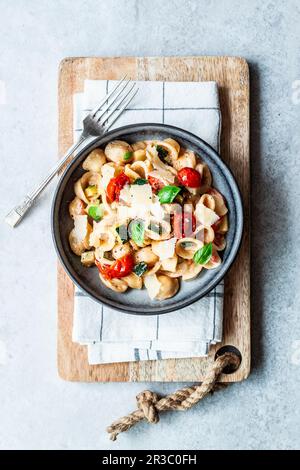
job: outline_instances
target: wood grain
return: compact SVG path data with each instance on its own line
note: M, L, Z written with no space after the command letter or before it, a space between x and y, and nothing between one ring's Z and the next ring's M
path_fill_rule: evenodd
M84 79L120 79L125 73L133 79L144 80L200 81L216 80L219 86L222 117L221 156L228 163L237 181L242 194L245 214L245 224L243 240L239 254L225 281L224 326L224 342L212 348L207 358L175 359L88 366L86 348L72 342L71 337L74 297L74 286L61 266L58 266L58 369L60 377L66 380L79 381L201 381L207 369L214 359L216 351L223 345L235 346L241 352L242 360L240 368L233 374L222 374L221 382L234 382L246 379L250 371L250 273L249 228L249 77L248 65L244 59L236 57L159 57L141 58L129 57L99 58L67 58L60 63L58 96L59 112L59 153L62 154L72 143L73 134L72 130L73 106L72 97L75 92L83 91Z

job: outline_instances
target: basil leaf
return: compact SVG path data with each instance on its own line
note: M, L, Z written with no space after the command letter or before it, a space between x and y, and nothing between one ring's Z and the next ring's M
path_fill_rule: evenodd
M159 158L163 161L165 160L168 155L168 151L163 147L161 145L157 145L156 148Z
M132 151L128 151L124 153L123 158L125 161L130 160L132 158L133 154L133 153Z
M140 262L134 266L133 271L137 276L141 277L148 269L148 267L146 263L144 262Z
M208 243L198 250L196 252L194 255L193 259L196 264L200 264L204 265L207 264L210 259L212 255L212 243Z
M119 238L120 238L122 243L124 243L128 241L128 230L126 225L121 225L115 229L118 234Z
M168 186L163 187L158 193L159 200L161 204L168 203L172 203L175 198L179 193L181 190L181 188L176 186L170 185L166 185Z
M102 205L93 205L89 207L88 211L88 215L93 218L96 222L100 221L103 216L103 209Z
M137 178L134 182L133 184L142 185L144 185L148 183L149 182L145 179L141 178Z
M135 220L130 223L130 235L133 240L138 244L142 244L144 241L144 235L145 229L143 221L137 220Z

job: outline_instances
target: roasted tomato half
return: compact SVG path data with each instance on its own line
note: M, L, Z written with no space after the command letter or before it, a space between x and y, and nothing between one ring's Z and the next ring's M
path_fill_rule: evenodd
M151 186L153 191L156 192L163 188L165 186L163 182L159 179L151 176L148 176L148 181Z
M111 179L107 187L107 195L109 202L118 201L119 201L120 192L123 187L130 182L130 180L128 176L123 172L118 175L118 176Z
M96 259L95 263L100 273L107 279L121 278L131 274L134 266L134 259L131 254L127 254L122 257L117 259L114 263L110 265L101 263Z

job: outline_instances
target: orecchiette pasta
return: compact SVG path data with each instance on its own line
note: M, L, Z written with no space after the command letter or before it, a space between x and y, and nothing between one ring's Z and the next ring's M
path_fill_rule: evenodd
M142 178L147 179L148 175L153 168L149 160L145 160L147 161L136 161L131 165L131 169L138 174L138 177Z
M179 283L177 279L175 278L170 278L170 277L163 274L159 274L161 275L157 275L157 279L160 284L160 288L158 293L155 297L159 300L164 300L174 296L177 292L179 288Z
M127 290L129 285L128 284L124 279L125 278L121 279L116 278L112 279L108 279L104 276L100 274L99 275L99 276L103 284L107 287L114 291L119 293L123 293Z
M137 263L141 263L143 262L150 266L150 267L154 265L159 259L159 257L153 252L151 247L145 247L134 252L134 258L136 262Z
M100 172L101 168L106 162L106 158L104 153L102 149L96 148L98 149L93 150L85 160L82 166L84 170L89 171L96 172Z
M83 176L75 183L74 187L74 191L77 197L87 204L91 201L98 198L100 195L101 188L100 187L100 181L101 177L100 177L99 173L90 171L83 174Z
M128 287L137 289L141 289L143 287L143 283L142 278L134 273L132 273L122 279L124 281L127 283Z
M192 259L197 250L201 249L203 246L203 242L195 238L182 238L177 241L176 246L176 254L180 257L184 259Z
M220 252L226 248L226 233L228 229L228 209L223 195L211 186L212 180L209 168L193 151L181 147L173 138L160 141L143 141L132 143L121 141L110 141L103 150L99 148L92 151L84 161L82 167L86 171L74 185L75 198L69 203L69 212L74 222L74 226L69 235L69 243L72 250L81 260L84 267L98 266L100 281L108 288L120 293L125 292L128 288L141 289L144 284L150 297L157 300L164 300L176 295L179 288L179 280L186 281L196 278L202 269L215 269L222 263Z
M153 267L148 270L145 274L145 276L150 276L157 273L161 268L162 264L162 263L163 262L157 261Z
M179 171L180 169L188 167L188 168L192 168L194 169L196 165L196 158L195 153L189 150L185 150L181 153L180 153L178 158L174 163L174 165L175 169Z
M84 251L89 249L89 244L87 239L79 240L76 235L75 233L75 229L72 229L69 235L69 240L70 246L72 250L77 256L81 256Z
M107 160L110 161L117 163L123 163L124 161L124 154L131 153L130 159L129 157L128 160L131 159L132 155L132 147L127 143L123 141L113 141L108 144L104 150Z
M170 238L170 236L172 229L170 222L169 222L165 220L160 220L158 221L154 219L152 215L149 219L149 223L146 229L145 230L145 234L149 239L158 241L159 240L165 240Z

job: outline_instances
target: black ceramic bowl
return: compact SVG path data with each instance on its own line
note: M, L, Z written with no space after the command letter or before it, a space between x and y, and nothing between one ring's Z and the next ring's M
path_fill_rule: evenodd
M221 159L217 152L200 138L184 130L172 126L160 124L140 124L125 126L112 131L99 138L91 144L85 147L69 165L61 177L58 184L54 197L52 209L52 230L54 242L59 258L66 271L74 283L96 301L125 312L133 314L145 314L152 315L165 313L185 307L201 298L217 285L231 266L237 254L241 240L243 227L243 212L240 194L237 185L231 172ZM200 274L196 279L181 283L180 289L175 297L162 301L156 301L149 298L145 289L140 290L130 289L125 293L119 294L105 287L100 281L97 268L84 268L79 259L69 248L68 236L73 226L73 222L69 215L68 208L69 203L74 197L74 184L83 173L82 162L94 148L103 147L110 141L118 139L131 143L136 141L154 139L161 140L169 137L176 139L180 145L196 152L209 167L213 178L213 186L225 196L229 210L229 230L227 234L227 247L221 255L223 260L221 265L217 268L212 270L202 270Z

